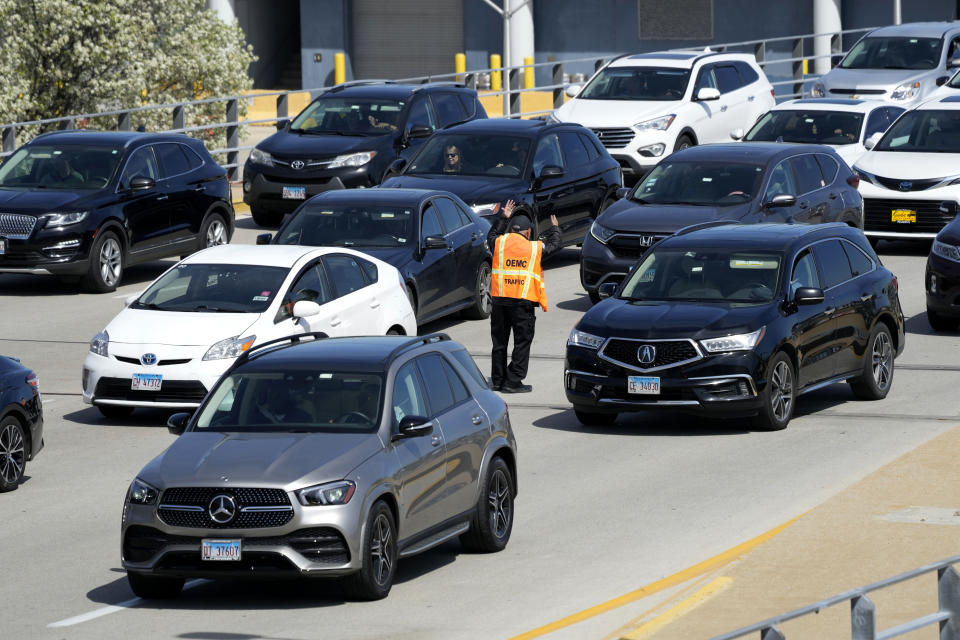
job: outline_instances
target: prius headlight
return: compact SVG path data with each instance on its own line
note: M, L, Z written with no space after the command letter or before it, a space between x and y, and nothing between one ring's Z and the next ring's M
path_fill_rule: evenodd
M301 504L305 506L334 505L338 505L347 504L355 492L356 486L353 482L345 480L317 485L296 491L296 495Z
M331 161L326 168L354 167L358 167L366 164L376 155L377 151L368 151L366 152L353 153L338 156Z
M203 357L203 361L231 358L235 358L247 350L252 346L256 339L256 335L253 335L242 338L236 336L219 341L210 347Z
M705 351L712 353L749 350L753 349L760 341L765 331L765 326L751 333L734 335L702 340L700 342Z
M101 331L91 339L89 347L90 352L104 357L108 357L109 335L106 331Z

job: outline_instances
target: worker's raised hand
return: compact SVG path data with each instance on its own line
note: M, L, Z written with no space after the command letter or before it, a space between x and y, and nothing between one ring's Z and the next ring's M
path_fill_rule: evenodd
M550 219L552 226L559 226L558 220L555 215L551 215Z
M503 208L503 214L504 218L509 219L511 216L515 208L515 202L510 198L506 203Z

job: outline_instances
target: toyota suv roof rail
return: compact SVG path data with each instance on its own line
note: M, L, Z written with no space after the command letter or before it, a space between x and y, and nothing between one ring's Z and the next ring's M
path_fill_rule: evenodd
M350 87L368 85L391 84L396 84L393 80L385 79L366 79L364 80L357 80L347 81L336 85L328 89L325 93L337 92Z
M232 369L241 363L270 351L287 346L299 343L308 337L312 341L327 338L326 334L319 332L307 333L287 336L267 341L258 345L253 346L238 356L231 368Z
M434 333L413 337L394 348L387 357L387 361L391 361L399 354L412 348L428 344L446 341L450 341L451 339L448 334L441 332Z

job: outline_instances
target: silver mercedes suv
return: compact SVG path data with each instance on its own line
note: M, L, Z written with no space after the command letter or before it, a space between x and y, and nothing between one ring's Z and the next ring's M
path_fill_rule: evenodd
M187 577L217 578L239 576L342 577L346 594L359 599L379 599L389 594L398 559L422 552L458 535L467 550L498 551L505 547L512 531L516 490L516 445L505 403L494 393L464 347L443 334L325 339L310 335L267 342L242 355L222 377L196 412L172 415L167 427L179 436L171 446L144 467L129 487L123 509L121 553L131 589L141 598L177 597Z

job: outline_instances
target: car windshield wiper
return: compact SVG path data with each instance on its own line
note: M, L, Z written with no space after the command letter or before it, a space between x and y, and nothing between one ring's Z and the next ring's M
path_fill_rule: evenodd
M238 311L225 309L201 304L200 305L193 306L191 310L197 312L207 311L221 313L232 313Z
M137 301L134 304L139 308L145 309L156 310L165 310L155 303L145 303Z
M631 198L631 200L638 203L643 205L647 205L651 203L647 200L643 198Z

